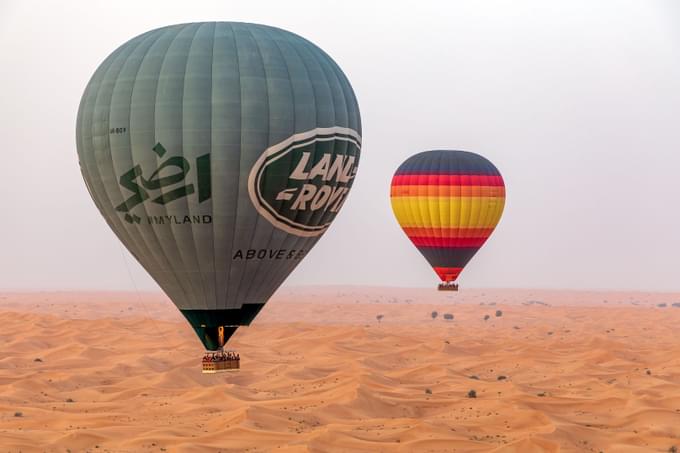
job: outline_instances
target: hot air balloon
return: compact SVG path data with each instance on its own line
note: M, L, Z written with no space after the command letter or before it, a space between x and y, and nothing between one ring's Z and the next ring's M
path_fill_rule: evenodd
M439 285L439 290L458 290L456 280L465 266L491 235L502 215L505 199L505 188L502 176L495 166L485 158L477 154L465 151L433 150L415 154L402 163L393 176L391 187L391 204L396 219L408 237L430 264L443 283Z
M207 358L220 361L222 348L239 326L249 325L267 301L328 228L347 197L357 171L361 145L361 124L358 103L347 77L326 53L298 35L273 27L246 23L216 22L174 25L150 31L125 43L104 60L87 85L80 104L77 121L77 150L82 174L92 199L112 230L186 317L207 350L219 352Z

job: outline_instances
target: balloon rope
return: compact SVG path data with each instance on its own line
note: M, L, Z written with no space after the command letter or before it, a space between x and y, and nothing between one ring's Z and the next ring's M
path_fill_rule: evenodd
M143 308L146 314L146 319L150 320L153 325L153 328L157 331L163 339L163 341L167 346L168 342L168 338L164 331L158 327L156 320L152 317L142 297L134 279L122 244L119 243L122 259L128 274L131 283L134 289L136 297L138 302ZM175 349L175 354L177 351Z

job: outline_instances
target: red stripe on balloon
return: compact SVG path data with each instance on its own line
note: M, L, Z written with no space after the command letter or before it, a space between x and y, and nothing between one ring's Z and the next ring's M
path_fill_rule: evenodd
M458 237L447 238L435 237L410 237L411 241L418 247L427 247L450 248L464 248L481 247L489 237L468 238Z
M455 228L429 227L404 227L403 230L409 238L423 237L444 238L488 238L494 230L494 228Z
M405 174L395 175L392 180L392 186L399 185L443 185L466 186L504 186L503 178L501 176L487 175L444 174Z
M463 268L445 267L434 267L435 271L442 281L449 282L455 281L458 277Z

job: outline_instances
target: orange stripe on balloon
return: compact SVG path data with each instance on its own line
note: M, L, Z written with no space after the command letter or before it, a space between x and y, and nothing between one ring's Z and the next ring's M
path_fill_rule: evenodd
M392 185L390 193L391 197L409 196L430 196L453 197L505 197L505 187L501 186L479 186L433 185Z
M402 174L393 176L392 185L430 185L477 186L504 186L503 178L501 176L483 175L438 174Z

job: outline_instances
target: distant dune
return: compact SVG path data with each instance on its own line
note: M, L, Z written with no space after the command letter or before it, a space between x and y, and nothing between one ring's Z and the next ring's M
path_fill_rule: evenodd
M667 452L674 444L680 451L680 294L503 290L464 290L459 293L441 293L428 289L340 287L282 288L251 327L239 330L230 344L242 356L241 372L208 376L200 373L201 344L168 300L160 294L94 293L10 293L0 295L0 452L312 452Z

